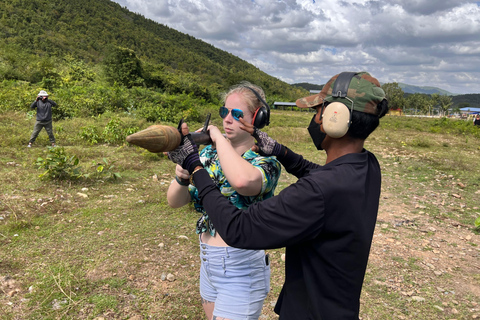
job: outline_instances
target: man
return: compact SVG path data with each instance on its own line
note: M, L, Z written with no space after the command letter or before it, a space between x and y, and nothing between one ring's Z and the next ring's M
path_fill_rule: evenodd
M55 147L55 138L53 133L52 118L52 107L54 107L58 104L48 98L48 93L42 89L37 96L36 100L31 104L30 109L37 109L36 116L36 122L30 139L28 144L28 148L32 146L43 127L47 132L52 147Z
M388 110L387 101L378 81L366 72L353 73L345 72L331 78L319 94L297 100L296 105L301 108L315 108L316 112L308 128L315 146L327 154L326 164L322 166L309 161L280 144L248 123L243 122L245 129L255 137L261 153L267 155L275 155L289 173L293 174L298 178L297 182L287 187L276 196L254 204L245 210L238 209L229 203L216 188L198 160L196 146L189 137L187 126L182 127L183 144L169 155L171 159L189 171L202 202L217 230L228 244L235 247L253 249L265 249L286 247L285 281L275 308L281 319L358 319L361 291L377 216L381 184L380 167L374 155L363 148L365 139L372 133Z
M480 114L477 114L474 120L474 125L479 126L480 126Z

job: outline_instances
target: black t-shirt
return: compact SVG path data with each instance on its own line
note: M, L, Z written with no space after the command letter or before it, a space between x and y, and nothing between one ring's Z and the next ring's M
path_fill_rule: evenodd
M203 204L219 233L228 245L235 247L249 249L265 249L286 247L285 281L275 309L282 320L323 319L358 319L359 315L360 295L377 216L381 185L381 174L378 162L373 154L365 150L361 153L348 154L322 166L310 162L289 150L286 157L281 160L287 171L300 178L297 182L287 187L276 196L254 204L246 210L237 209L218 191L205 170L198 171L193 177Z

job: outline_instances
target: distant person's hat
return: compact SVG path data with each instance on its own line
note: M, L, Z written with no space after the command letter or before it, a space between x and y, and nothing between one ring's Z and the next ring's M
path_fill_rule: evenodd
M302 108L313 108L318 106L324 102L341 102L350 108L353 100L353 109L361 112L373 114L378 114L377 107L378 103L385 99L385 92L381 87L379 81L366 72L358 72L352 78L348 86L347 98L343 97L332 97L332 89L339 74L336 75L327 82L320 93L302 98L298 99L296 102L297 107Z
M38 95L39 96L48 96L48 93L46 91L42 90L41 90Z

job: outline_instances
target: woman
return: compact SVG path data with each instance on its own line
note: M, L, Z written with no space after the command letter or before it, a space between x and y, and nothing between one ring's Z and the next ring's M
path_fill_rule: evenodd
M166 198L171 207L178 208L192 201L197 211L203 213L197 224L196 231L199 235L201 264L200 277L200 290L203 308L209 320L214 316L226 319L258 319L261 313L264 299L269 291L270 269L268 258L263 250L248 250L229 247L215 229L203 207L199 202L197 189L188 182L189 173L177 164L176 171L176 178L169 187ZM275 157L263 157L251 150L255 143L254 138L247 132L241 129L240 117L252 124L258 115L255 111L264 108L264 94L261 88L246 81L232 88L225 95L223 100L225 104L220 109L220 115L223 119L224 136L216 126L208 126L209 133L214 145L207 146L199 152L201 161L224 196L239 208L245 208L253 203L273 196L281 171L281 166Z

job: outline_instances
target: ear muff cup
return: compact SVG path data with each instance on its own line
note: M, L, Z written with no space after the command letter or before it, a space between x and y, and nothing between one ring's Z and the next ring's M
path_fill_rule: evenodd
M256 110L254 115L253 116L252 125L260 129L264 127L269 124L270 118L270 108L267 102L261 97L259 93L250 87L249 88L248 86L244 88L248 88L258 99L264 106L261 107Z
M267 110L265 107L261 107L257 109L253 117L253 121L252 122L253 126L259 129L263 128L264 127L268 124L269 120L269 115Z
M328 104L325 109L323 113L322 120L322 125L324 130L327 135L333 138L340 138L344 136L348 130L350 123L350 111L347 106L342 103L338 102L333 102Z

